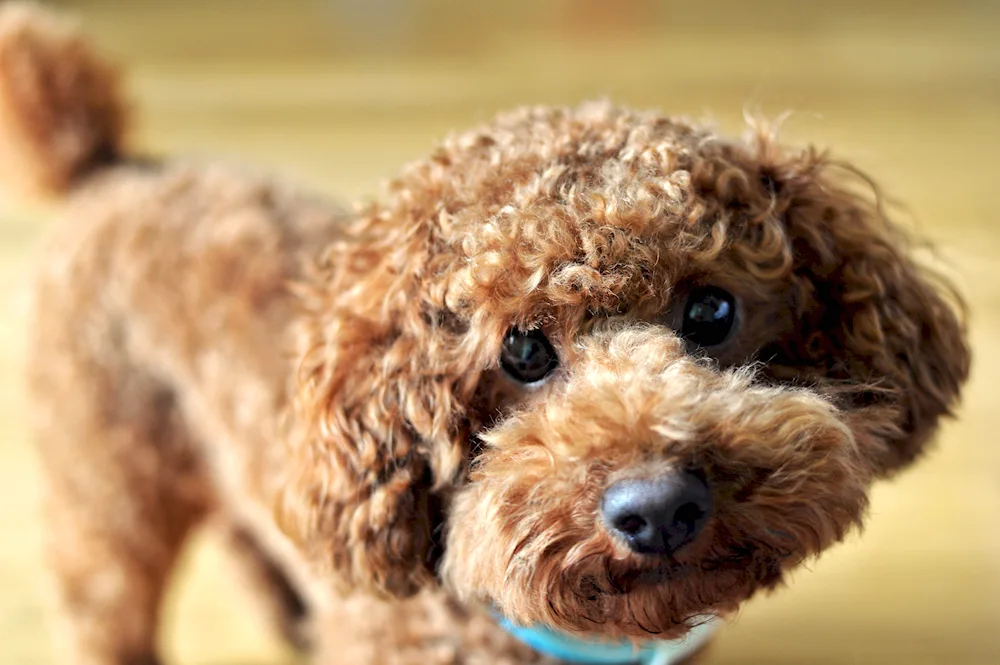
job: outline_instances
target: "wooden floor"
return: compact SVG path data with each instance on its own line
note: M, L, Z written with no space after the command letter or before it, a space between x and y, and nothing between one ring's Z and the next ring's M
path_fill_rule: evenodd
M748 2L694 3L517 0L505 3L375 0L173 0L71 1L97 40L128 65L140 117L138 141L150 149L225 157L264 165L346 199L368 195L404 161L422 154L442 133L485 118L498 108L526 102L569 102L606 95L620 102L713 119L726 131L739 132L743 112L794 113L785 124L788 141L816 141L878 176L890 194L908 204L916 225L941 242L972 304L975 369L960 418L946 426L935 452L920 466L875 491L868 530L795 576L791 587L752 603L724 633L708 662L721 665L997 665L1000 661L1000 440L1000 400L991 380L1000 376L1000 14L998 3ZM0 233L0 623L0 665L53 664L45 615L45 586L39 563L37 467L26 435L19 379L26 280L47 219L45 211L4 200ZM170 603L166 648L177 664L258 665L292 662L250 610L221 553L208 542L192 549Z

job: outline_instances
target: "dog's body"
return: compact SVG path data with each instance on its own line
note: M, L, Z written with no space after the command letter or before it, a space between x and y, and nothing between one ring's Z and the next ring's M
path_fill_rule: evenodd
M826 548L862 519L870 482L910 463L954 403L969 368L963 328L948 302L904 253L902 239L879 209L833 179L831 162L811 151L786 156L764 132L748 145L732 144L680 122L603 105L518 111L448 142L427 160L409 167L374 205L352 214L272 180L216 166L132 161L121 146L123 118L114 77L73 33L35 9L15 6L0 16L0 119L6 163L37 187L69 194L68 211L39 279L29 369L46 476L51 559L70 636L70 662L86 665L152 664L159 600L172 565L191 529L211 518L224 529L291 640L316 647L318 661L334 663L522 663L548 660L497 627L490 605L516 622L606 638L682 637L703 614L728 614L753 593L779 584L783 571ZM637 503L652 495L664 518Z
M214 166L164 166L112 169L75 192L71 228L62 227L39 282L30 376L40 410L38 438L46 465L48 514L53 526L50 557L63 586L62 606L73 636L71 662L99 665L150 662L157 616L155 609L186 535L202 522L217 522L230 539L244 574L259 588L279 627L295 646L317 648L317 662L341 663L507 663L536 662L531 651L500 630L484 611L464 610L441 592L428 592L406 601L387 602L365 597L333 603L277 529L270 513L280 472L279 418L286 404L286 385L294 366L287 344L295 306L285 284L299 278L310 249L328 244L341 228L343 214L329 205L295 195L272 182ZM310 608L323 608L320 617L309 617Z
M46 264L40 284L33 353L49 360L31 363L31 378L45 408L61 410L69 400L80 407L71 420L51 412L40 414L39 442L50 467L49 513L68 520L58 532L65 541L54 549L57 568L87 595L89 586L102 583L102 571L121 576L115 586L123 598L104 598L105 609L83 608L89 631L113 633L86 639L137 642L128 651L147 649L152 625L139 625L132 606L138 593L154 604L186 533L214 511L225 509L236 526L250 519L267 524L270 510L265 507L266 461L276 434L290 363L283 346L292 306L282 283L300 271L295 259L312 242L328 242L337 216L266 184L211 168L158 167L151 170L113 169L75 196L74 228L58 237L55 261ZM134 637L114 615L127 610L136 624ZM93 505L97 502L113 501L114 521ZM226 204L206 193L216 187L230 191ZM133 569L115 559L145 563ZM201 414L208 404L228 406ZM81 561L80 552L93 552L94 558ZM191 386L193 391L176 392L177 385ZM90 449L88 441L110 442ZM157 209L153 201L173 202Z

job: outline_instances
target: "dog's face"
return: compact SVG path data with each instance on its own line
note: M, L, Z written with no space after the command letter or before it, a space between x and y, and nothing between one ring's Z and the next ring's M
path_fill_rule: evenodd
M428 160L411 166L390 188L385 202L366 209L347 240L329 250L303 295L302 365L294 397L288 481L278 507L278 520L309 557L340 581L401 596L442 578L460 598L488 602L516 621L609 636L678 636L700 615L731 611L757 590L777 585L784 571L835 542L862 519L870 483L911 461L954 402L969 367L963 328L949 303L905 253L904 241L877 207L836 178L851 172L810 151L786 155L761 131L743 146L659 117L594 104L577 110L535 109L503 116L482 130L453 138Z

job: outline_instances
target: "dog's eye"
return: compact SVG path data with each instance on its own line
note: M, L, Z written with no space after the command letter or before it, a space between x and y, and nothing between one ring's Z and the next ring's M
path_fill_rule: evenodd
M500 359L503 370L512 378L520 383L529 384L538 382L545 378L558 364L558 359L553 348L542 332L538 330L523 332L512 328L505 337Z
M735 298L725 290L715 287L700 287L691 292L684 309L684 318L681 330L682 337L690 343L702 347L711 347L724 343L736 325L736 307Z

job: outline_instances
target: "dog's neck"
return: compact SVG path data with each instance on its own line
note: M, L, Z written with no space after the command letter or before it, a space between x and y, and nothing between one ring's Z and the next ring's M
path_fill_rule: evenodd
M653 640L637 645L631 642L598 642L575 637L541 626L524 627L517 625L505 618L497 616L498 624L513 636L541 654L567 662L585 665L677 665L696 652L707 643L718 623L715 619L707 620L691 629L684 637L677 640Z

